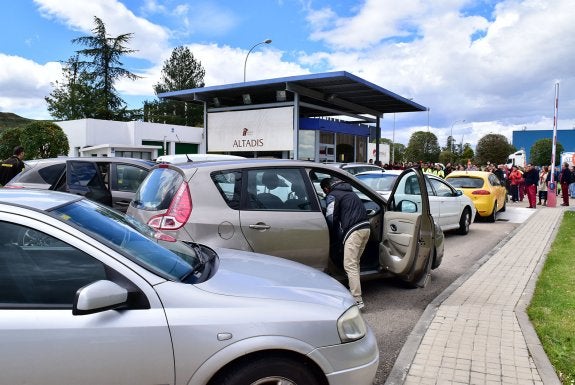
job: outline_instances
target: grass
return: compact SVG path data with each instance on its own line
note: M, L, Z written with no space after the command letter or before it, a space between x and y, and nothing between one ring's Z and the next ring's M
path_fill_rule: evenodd
M543 269L538 279L534 295L527 311L547 355L564 385L575 385L575 211L566 211L556 237L552 245Z

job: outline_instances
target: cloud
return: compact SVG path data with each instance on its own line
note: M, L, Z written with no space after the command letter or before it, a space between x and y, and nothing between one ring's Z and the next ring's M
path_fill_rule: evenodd
M0 111L7 112L19 111L22 115L23 111L27 113L24 117L36 119L48 119L48 112L38 112L46 110L46 105L44 101L44 97L49 95L52 89L51 82L60 77L62 71L60 63L54 62L50 62L43 65L38 64L30 60L19 57L7 55L0 53L0 85Z
M94 27L94 16L99 17L105 24L107 33L111 36L117 36L128 33L134 34L128 46L135 51L131 56L148 60L154 62L169 46L169 40L170 34L168 30L145 19L137 16L123 4L116 0L91 0L87 2L75 0L33 0L39 7L39 11L44 17L56 20L63 23L72 29L91 35Z

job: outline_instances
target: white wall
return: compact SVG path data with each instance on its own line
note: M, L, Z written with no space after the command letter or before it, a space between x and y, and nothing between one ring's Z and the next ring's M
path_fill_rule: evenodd
M134 147L142 145L142 141L166 141L170 147L170 153L174 154L175 144L177 142L198 144L200 149L206 148L203 144L203 128L143 122L138 121L124 122L111 121L92 119L83 119L70 121L54 122L60 126L68 138L70 149L69 156L78 156L76 148L90 147L111 144L115 146L122 145Z

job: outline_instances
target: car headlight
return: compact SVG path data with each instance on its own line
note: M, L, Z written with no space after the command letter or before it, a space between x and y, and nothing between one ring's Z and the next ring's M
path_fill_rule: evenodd
M350 308L340 316L337 322L337 326L339 335L342 343L354 341L360 339L365 336L366 332L366 327L365 323L357 306L354 306Z

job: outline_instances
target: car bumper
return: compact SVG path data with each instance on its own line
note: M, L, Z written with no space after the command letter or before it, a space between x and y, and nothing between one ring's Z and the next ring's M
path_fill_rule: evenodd
M366 336L359 340L354 342L325 347L314 350L310 355L313 360L319 363L326 375L329 385L372 385L374 380L379 363L379 352L375 336L369 327Z

